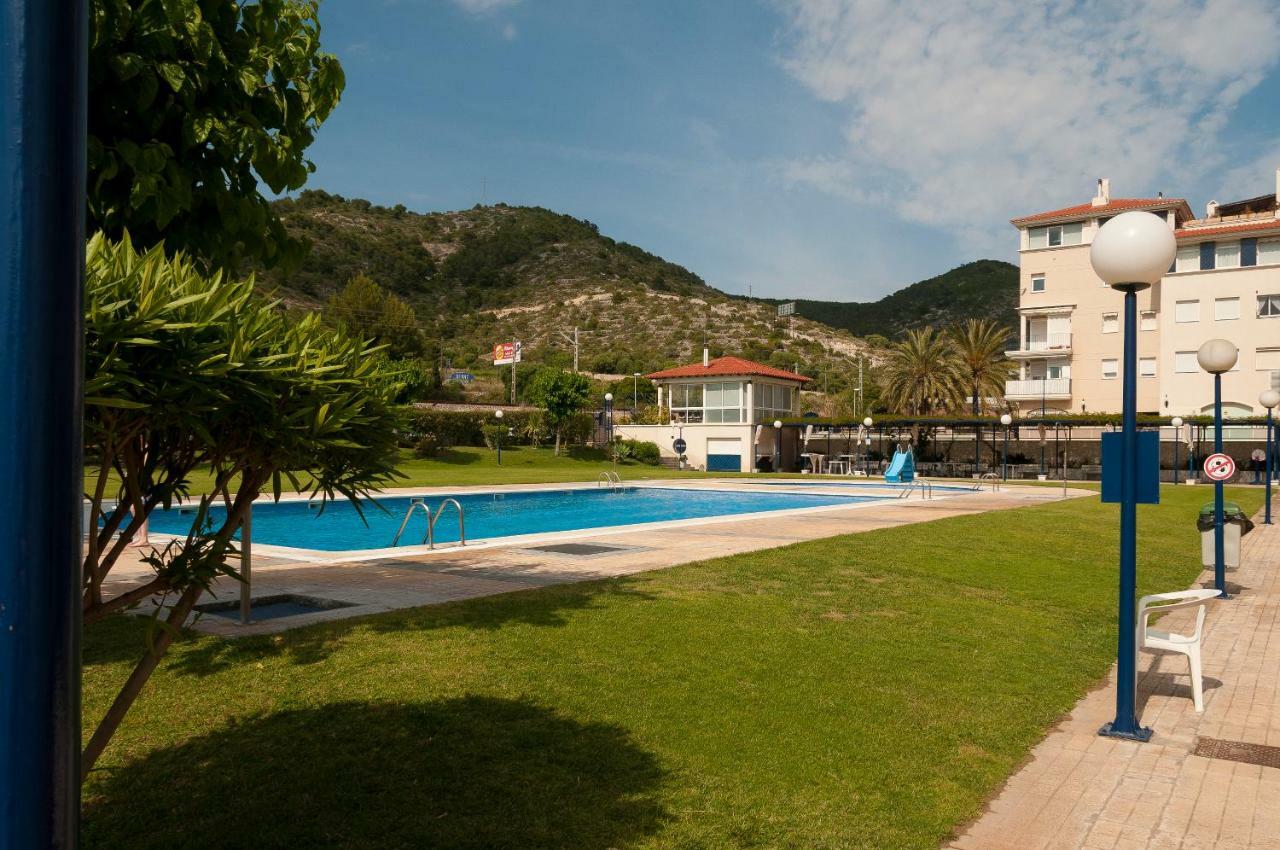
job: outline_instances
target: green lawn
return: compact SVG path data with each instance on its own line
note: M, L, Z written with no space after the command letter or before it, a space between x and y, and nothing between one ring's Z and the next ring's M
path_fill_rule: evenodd
M239 642L192 636L177 642L87 785L83 838L87 847L778 847L932 848L973 815L1048 728L1103 676L1114 655L1117 507L1086 499L884 530L709 561L624 579L549 588L383 615ZM1185 588L1199 571L1194 514L1211 490L1165 487L1162 505L1140 507L1140 592ZM85 643L85 712L97 719L143 644L141 625L121 618L90 630ZM1262 492L1234 488L1229 497L1254 511Z

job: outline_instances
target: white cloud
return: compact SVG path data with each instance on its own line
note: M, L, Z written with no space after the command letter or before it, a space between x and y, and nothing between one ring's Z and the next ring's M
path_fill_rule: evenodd
M455 5L467 13L477 15L486 15L516 5L521 0L451 0Z
M1226 169L1220 135L1238 99L1257 85L1280 56L1280 9L1270 0L1095 0L1077 4L1042 4L1013 0L973 0L907 4L889 0L776 0L786 19L781 45L784 67L816 96L847 111L841 147L787 163L781 170L782 179L858 201L887 203L904 219L940 227L989 247L1008 247L1007 217L1088 199L1094 176L1110 176L1115 195L1180 192L1210 171Z

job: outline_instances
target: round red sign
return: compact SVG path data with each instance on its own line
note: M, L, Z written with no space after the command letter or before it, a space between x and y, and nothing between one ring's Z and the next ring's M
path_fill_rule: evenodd
M1223 453L1215 453L1208 456L1203 463L1203 469L1206 477L1213 481L1225 481L1236 475L1236 466L1234 460L1229 456Z

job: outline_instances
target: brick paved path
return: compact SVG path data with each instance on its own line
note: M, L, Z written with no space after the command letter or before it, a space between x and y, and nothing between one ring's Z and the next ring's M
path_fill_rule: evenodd
M1205 712L1197 716L1191 703L1185 658L1141 653L1139 692L1142 724L1155 729L1151 743L1142 744L1097 737L1097 729L1114 714L1114 667L1109 685L1086 696L1067 719L1033 750L1031 761L1015 774L981 817L948 846L954 850L1034 850L1088 848L1175 850L1262 848L1280 850L1280 768L1195 756L1197 738L1207 737L1280 747L1280 525L1264 526L1245 537L1240 570L1228 572L1228 582L1242 586L1235 599L1210 604L1204 641ZM1162 628L1190 631L1195 609L1183 609L1162 620ZM1212 573L1204 573L1200 582L1210 582Z

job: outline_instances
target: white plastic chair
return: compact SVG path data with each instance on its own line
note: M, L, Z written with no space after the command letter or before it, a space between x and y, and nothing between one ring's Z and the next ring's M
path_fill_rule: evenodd
M1203 712L1203 692L1201 662L1201 640L1208 601L1220 595L1216 589L1198 589L1156 594L1141 597L1138 606L1139 649L1160 650L1183 654L1188 657L1195 712ZM1154 629L1149 626L1149 618L1153 615L1193 606L1198 607L1194 632L1190 636Z

